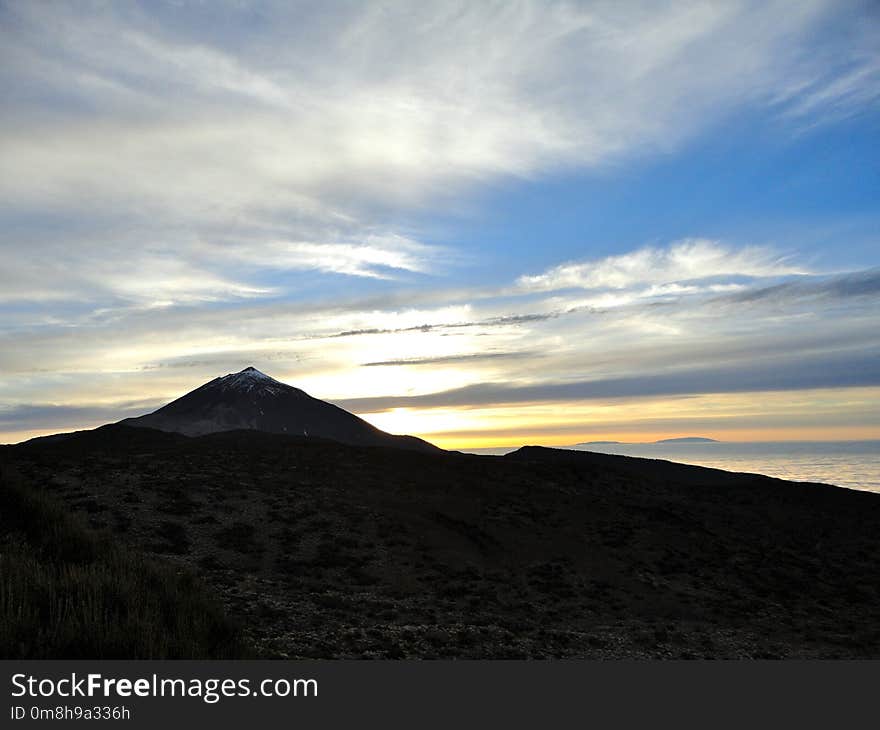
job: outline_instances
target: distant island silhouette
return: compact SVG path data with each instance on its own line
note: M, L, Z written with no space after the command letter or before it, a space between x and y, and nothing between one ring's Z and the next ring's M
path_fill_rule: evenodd
M576 443L573 448L603 445L630 445L659 444L671 444L702 443L721 443L718 440L705 437L678 437L658 440L653 442L626 442L611 440L601 440Z

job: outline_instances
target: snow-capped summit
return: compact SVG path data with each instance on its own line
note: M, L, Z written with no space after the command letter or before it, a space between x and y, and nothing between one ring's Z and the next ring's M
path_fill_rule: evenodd
M273 378L251 366L240 371L216 378L150 414L121 421L126 425L152 428L195 436L222 431L249 429L309 438L325 438L356 445L383 446L423 450L437 450L432 445L415 437L391 435L376 428L360 418L332 404L313 398L303 391Z
M274 394L280 393L284 389L293 387L282 383L260 371L251 365L238 372L219 377L216 382L222 389L233 389L246 392L250 392L256 389Z

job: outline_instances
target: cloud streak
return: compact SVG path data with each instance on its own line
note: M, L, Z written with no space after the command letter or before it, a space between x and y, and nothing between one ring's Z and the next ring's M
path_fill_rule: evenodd
M363 363L362 367L388 367L437 365L471 363L479 361L502 359L514 359L534 356L536 353L522 352L492 352L484 353L453 355L380 361Z
M517 385L506 383L477 384L453 390L414 396L359 398L334 401L341 407L367 413L398 408L432 408L456 406L508 405L518 403L551 402L573 402L600 399L690 395L722 392L729 393L880 386L880 349L855 355L816 357L804 363L793 359L774 358L769 362L732 368L688 369L666 374L563 383L546 382L536 385Z
M676 293L672 285L711 279L717 280L735 277L775 277L809 273L802 268L795 266L784 257L764 247L745 247L736 249L708 239L686 239L665 247L647 247L628 253L598 260L562 264L540 274L520 277L517 284L526 291L551 291L568 288L617 290L647 285L667 285L658 292Z

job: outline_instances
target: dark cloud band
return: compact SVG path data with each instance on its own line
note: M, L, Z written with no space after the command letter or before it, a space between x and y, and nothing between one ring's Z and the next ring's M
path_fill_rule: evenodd
M476 384L457 389L416 396L354 398L334 401L341 407L358 412L376 412L400 407L419 408L479 406L535 402L547 402L714 393L730 393L880 386L880 349L853 354L819 357L807 360L771 359L751 366L680 371L663 374L522 386L500 383Z

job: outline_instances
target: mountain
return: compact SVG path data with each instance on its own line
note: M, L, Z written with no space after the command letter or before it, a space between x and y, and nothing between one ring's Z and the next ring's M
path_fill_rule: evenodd
M122 420L121 424L195 436L234 430L254 430L302 437L328 439L355 446L385 446L423 451L441 451L436 447L416 437L392 435L380 430L358 417L334 405L312 397L303 391L274 379L253 367L248 367L241 371L216 378L150 414Z
M679 438L674 438L659 440L654 443L659 444L673 444L680 443L678 444L693 443L719 443L717 440L703 437L683 437Z

